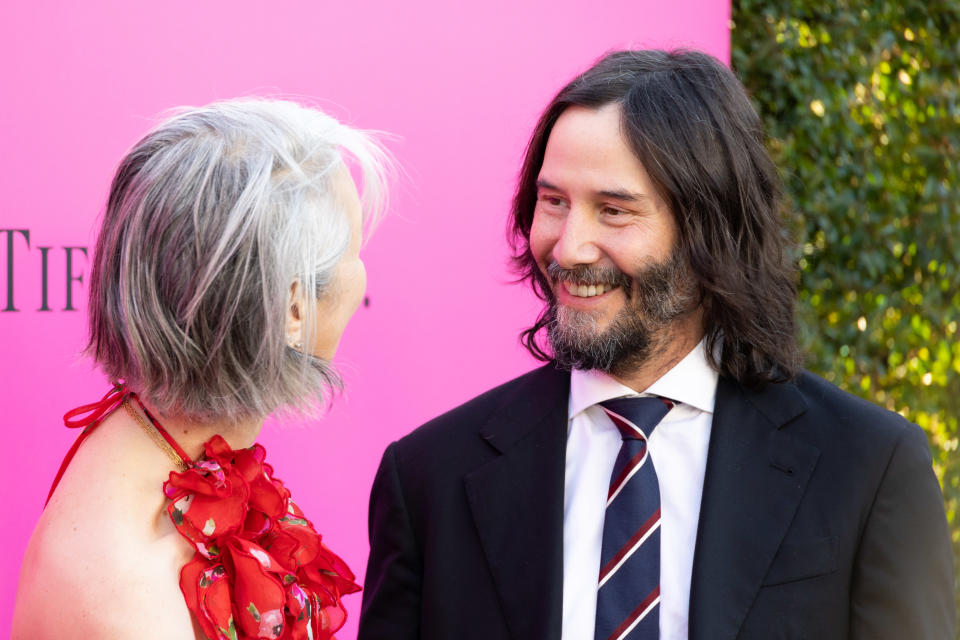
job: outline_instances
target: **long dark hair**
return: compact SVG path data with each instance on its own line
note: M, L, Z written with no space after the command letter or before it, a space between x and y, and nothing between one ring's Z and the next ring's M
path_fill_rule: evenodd
M562 89L542 114L528 145L513 203L509 232L515 270L522 280L529 280L539 299L549 300L549 286L530 251L529 238L537 196L536 184L550 133L559 116L572 105L594 108L617 102L622 109L623 129L632 148L674 216L679 230L678 250L696 276L703 298L707 353L712 365L721 373L752 387L789 379L799 371L802 362L795 336L796 271L789 257L789 242L782 223L782 187L777 170L766 150L764 129L739 80L721 62L702 52L647 50L611 52ZM536 337L550 320L546 308L533 326L522 333L522 342L538 360L552 359Z

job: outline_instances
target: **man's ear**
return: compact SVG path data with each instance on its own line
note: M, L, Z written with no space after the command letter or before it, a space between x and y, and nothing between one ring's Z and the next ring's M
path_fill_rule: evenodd
M290 347L299 351L303 351L303 344L302 340L304 307L305 302L303 298L302 288L299 281L295 280L290 287L290 295L287 309L285 330L287 343Z

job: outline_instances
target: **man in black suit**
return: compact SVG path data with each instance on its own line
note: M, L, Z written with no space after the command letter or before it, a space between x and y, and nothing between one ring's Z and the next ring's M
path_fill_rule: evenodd
M387 447L371 495L369 563L358 638L631 640L656 638L711 640L790 638L952 640L954 623L951 546L925 434L899 416L853 397L802 369L794 337L795 276L781 224L779 176L765 150L761 124L735 76L715 59L697 52L628 51L611 53L560 91L541 118L526 153L512 212L516 267L546 304L523 341L546 365L473 399ZM613 398L660 397L662 420L643 423ZM621 522L637 531L626 544L612 542Z

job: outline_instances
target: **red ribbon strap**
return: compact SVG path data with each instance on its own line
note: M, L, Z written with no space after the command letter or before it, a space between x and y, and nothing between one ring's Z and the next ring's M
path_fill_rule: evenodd
M76 428L94 426L100 419L114 410L123 400L127 394L124 384L117 384L98 402L85 405L75 408L65 413L63 417L64 425L69 428Z
M123 384L117 384L98 402L80 406L65 413L63 418L65 426L69 428L84 428L75 441L66 455L53 482L45 504L49 502L66 469L82 443L91 432L100 424L102 420L120 405L129 393Z

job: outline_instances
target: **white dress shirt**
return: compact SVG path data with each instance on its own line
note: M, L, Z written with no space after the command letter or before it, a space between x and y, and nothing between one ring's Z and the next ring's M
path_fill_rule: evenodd
M661 500L661 598L659 619L661 640L688 640L688 611L692 565L718 376L706 359L702 341L688 355L641 394L596 371L572 371L565 473L563 558L564 566L562 640L593 640L605 508L612 470L621 445L619 432L597 403L621 396L657 395L681 402L669 412L652 433L647 447L657 473Z

